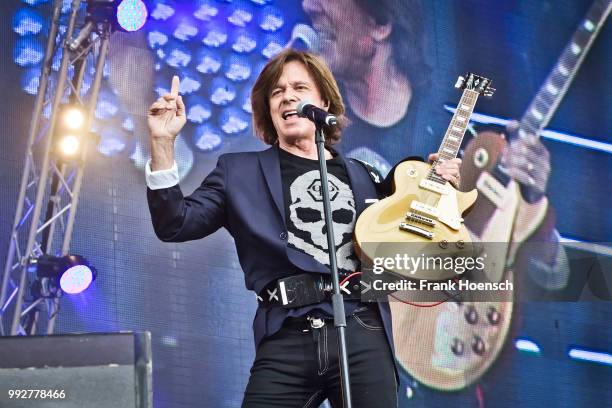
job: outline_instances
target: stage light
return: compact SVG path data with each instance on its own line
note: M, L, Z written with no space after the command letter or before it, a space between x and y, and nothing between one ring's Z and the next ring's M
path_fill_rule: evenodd
M219 9L209 1L203 0L205 1L201 1L199 8L194 12L194 17L200 20L205 21L209 21L217 15L219 11Z
M164 46L168 41L168 36L162 32L158 30L153 30L149 32L147 37L150 48L154 49L158 47L159 46Z
M187 117L188 121L198 124L202 124L212 116L212 109L210 105L203 97L199 96L194 96L189 98L187 105L189 107L187 113Z
M15 15L13 19L13 31L22 36L29 35L35 35L40 33L43 28L45 21L41 15L35 11L29 8L25 8L18 11Z
M164 59L166 64L174 68L183 68L187 66L191 62L192 58L192 52L187 46L180 42L176 40L170 40L164 47L159 50L163 50Z
M211 82L210 93L210 99L213 104L220 106L226 106L234 100L236 96L236 89L234 85L226 79L222 78L216 78Z
M192 93L196 92L200 89L202 85L199 77L195 73L188 71L183 71L180 86L180 93L184 95L188 95Z
M195 132L194 139L195 146L201 151L205 152L209 152L214 150L218 148L222 143L222 138L219 131L209 124L205 124L197 128Z
M229 79L236 82L240 82L245 80L249 78L251 74L251 66L248 59L241 57L235 56L231 56L226 63L225 76Z
M232 50L238 53L248 53L252 51L257 45L256 40L252 34L247 31L243 30L237 30L234 36L234 40L232 44Z
M269 59L281 52L284 48L286 42L285 39L278 35L266 35L261 42L262 46L261 53L265 58Z
M206 45L210 47L219 48L227 42L228 36L227 32L222 27L215 25L211 25L208 30L202 41Z
M197 25L192 21L188 19L184 19L184 20L180 22L174 31L173 34L174 37L182 41L188 41L197 35L199 31Z
M13 53L14 61L17 65L24 67L28 67L36 65L40 63L44 56L44 48L41 42L36 38L32 36L24 36L16 41L15 44Z
M89 267L82 265L78 265L68 269L60 278L60 286L65 293L72 294L77 294L82 292L89 287L93 279L93 273Z
M60 110L58 116L58 123L54 133L55 137L55 151L64 157L75 157L81 146L81 138L85 132L85 113L81 107L73 104L69 104L60 106Z
M221 56L216 50L209 50L204 48L198 52L196 61L198 64L196 68L197 71L203 74L214 74L218 72L222 65L223 58Z
M573 359L578 361L582 361L595 363L612 366L612 353L597 350L593 350L585 348L579 347L572 347L568 352L568 356Z
M269 6L265 7L260 17L259 26L262 30L269 32L275 32L279 30L284 24L284 20L282 12L276 7Z
M537 343L530 339L522 338L517 338L515 341L515 346L517 350L529 353L537 354L541 354L541 349Z
M96 275L96 271L85 258L79 255L68 255L61 257L47 255L43 255L30 262L29 270L34 269L38 278L49 278L66 293L71 294L77 294L82 292L88 288L95 279Z
M224 133L229 134L237 134L247 129L250 123L248 118L246 114L240 110L232 107L224 109L221 114L219 120L220 126Z
M162 3L157 3L155 7L151 13L151 17L156 20L159 20L164 21L170 18L171 17L175 14L175 9L172 7L166 4Z
M117 8L117 22L125 31L132 32L137 31L143 27L146 21L148 14L145 4L140 0L123 0Z
M27 93L31 95L36 95L38 91L39 86L40 72L40 68L41 67L38 66L27 69L22 76L21 81L21 86L23 90Z
M68 107L63 113L63 120L66 127L74 130L81 129L85 121L85 117L84 113L81 109L74 107Z
M239 27L244 27L251 21L253 17L253 13L247 9L243 4L241 7L236 7L231 14L227 19L232 25Z
M141 0L124 0L120 2L116 0L87 0L87 15L85 25L82 27L77 35L68 41L68 48L73 52L77 51L86 44L92 32L96 32L100 23L111 23L114 29L119 29L129 32L133 32L142 28L146 21L147 17L147 8Z
M74 156L79 149L80 145L79 138L76 136L71 134L61 137L59 141L59 148L61 153L66 156Z

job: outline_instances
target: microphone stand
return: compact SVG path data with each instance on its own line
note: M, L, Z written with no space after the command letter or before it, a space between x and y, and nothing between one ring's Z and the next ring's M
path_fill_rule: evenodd
M329 195L328 176L327 167L325 157L325 136L322 127L316 123L315 140L317 147L324 212L327 235L328 248L333 289L332 301L334 320L334 326L336 327L338 336L338 343L342 394L345 408L352 408L352 400L350 388L348 356L346 342L346 318L345 314L344 301L340 291L339 276L337 267L336 248L333 230L333 222Z

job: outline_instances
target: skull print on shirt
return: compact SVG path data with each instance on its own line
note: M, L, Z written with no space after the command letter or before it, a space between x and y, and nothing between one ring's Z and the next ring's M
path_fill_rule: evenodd
M288 244L314 257L318 262L329 266L328 246L321 190L321 182L318 170L311 170L296 178L290 185L290 199L288 223ZM337 257L338 269L345 272L355 271L358 262L353 249L352 238L356 214L354 196L349 186L331 173L328 177L333 224L333 233L337 250Z

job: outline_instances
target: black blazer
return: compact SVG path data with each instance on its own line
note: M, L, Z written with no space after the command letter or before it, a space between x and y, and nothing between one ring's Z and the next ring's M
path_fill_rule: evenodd
M239 260L244 273L247 288L258 293L273 280L293 274L306 272L329 273L328 267L320 263L310 256L287 246L287 234L278 148L274 146L264 151L226 154L220 156L216 167L190 196L184 197L179 186L156 190L147 189L148 202L155 233L162 240L168 242L180 242L202 238L214 232L224 226L234 238ZM366 208L366 199L379 198L376 186L365 167L358 161L341 157L344 161L354 196L357 216ZM259 307L253 324L256 346L265 334L266 316ZM379 302L379 308L389 342L392 346L390 306L385 302Z

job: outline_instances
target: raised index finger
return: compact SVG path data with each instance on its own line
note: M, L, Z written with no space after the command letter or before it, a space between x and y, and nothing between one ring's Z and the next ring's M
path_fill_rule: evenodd
M172 84L170 93L174 98L178 97L180 82L179 77L176 75L174 75L172 79Z

